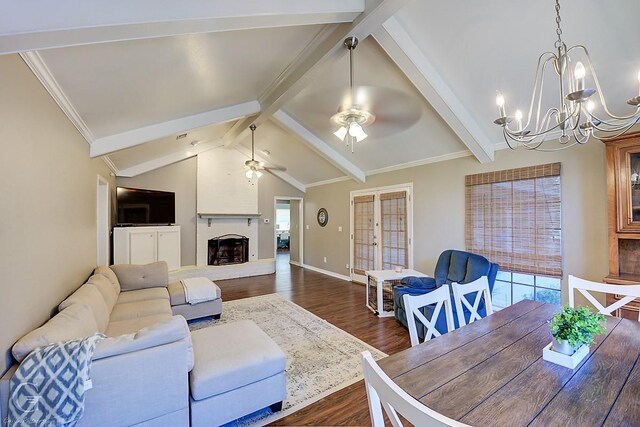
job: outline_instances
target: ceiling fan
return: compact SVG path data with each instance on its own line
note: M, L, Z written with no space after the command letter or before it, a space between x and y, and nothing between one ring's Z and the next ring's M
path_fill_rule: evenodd
M248 127L251 131L251 160L245 161L245 170L246 168L245 176L250 180L255 176L256 179L258 179L263 175L263 171L271 172L272 171L286 171L286 168L278 166L267 166L262 162L255 160L255 135L256 125L252 124Z
M356 36L349 36L344 41L344 45L349 51L349 90L346 95L342 89L342 103L338 108L338 112L331 116L331 122L340 127L333 133L337 138L345 142L347 147L351 146L352 154L356 142L360 142L369 136L364 129L369 129L374 132L376 137L384 137L407 129L418 121L422 112L422 108L416 97L397 89L382 87L362 86L354 87L354 62L353 53L359 42Z

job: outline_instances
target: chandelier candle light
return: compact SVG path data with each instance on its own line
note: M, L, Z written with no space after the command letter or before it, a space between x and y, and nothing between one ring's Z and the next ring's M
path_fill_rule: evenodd
M533 93L526 121L523 126L523 112L517 109L514 116L507 115L504 96L499 91L495 100L499 111L499 118L493 122L502 127L505 140L511 150L521 146L527 149L542 151L555 151L587 142L591 136L602 141L613 139L623 134L640 121L640 94L626 101L637 110L629 116L618 116L611 113L608 108L601 88L586 47L578 44L568 49L562 39L562 35L559 0L555 1L557 37L555 44L556 52L545 52L539 57ZM559 79L560 105L549 109L542 115L543 76L545 68L549 63L553 64L556 73ZM597 93L604 115L598 115L594 112L596 105L590 98ZM560 146L556 148L541 147L546 140L557 137ZM589 72L595 88L586 87L587 72ZM578 61L574 62L570 54L580 56L585 62ZM573 77L569 71L573 67ZM640 83L640 71L637 77Z
M356 142L361 142L368 136L363 129L363 125L368 125L374 122L375 116L355 103L355 95L353 83L354 77L353 56L353 52L358 44L358 40L354 35L345 39L344 46L349 50L350 76L350 107L339 112L332 116L331 120L341 127L333 134L348 145L347 146L351 145L351 151L354 152L354 146Z

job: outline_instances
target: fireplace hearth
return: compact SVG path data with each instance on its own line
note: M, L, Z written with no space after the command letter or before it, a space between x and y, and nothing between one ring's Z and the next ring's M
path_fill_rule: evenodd
M223 265L244 263L249 261L249 238L238 234L226 234L208 240L208 265Z

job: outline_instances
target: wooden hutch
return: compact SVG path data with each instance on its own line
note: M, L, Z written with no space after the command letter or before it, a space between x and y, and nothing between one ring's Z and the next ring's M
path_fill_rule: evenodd
M615 140L606 142L607 174L609 262L609 275L604 279L605 283L628 285L640 284L640 132L619 137ZM615 312L617 316L637 320L640 307L640 301L636 300ZM607 295L607 304L613 303L619 296Z

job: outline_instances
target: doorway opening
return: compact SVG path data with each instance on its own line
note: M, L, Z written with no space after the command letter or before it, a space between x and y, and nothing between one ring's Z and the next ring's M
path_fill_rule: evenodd
M303 234L302 230L303 216L303 199L291 197L274 197L274 252L276 260L276 269L280 266L288 268L288 264L301 266L303 262Z

